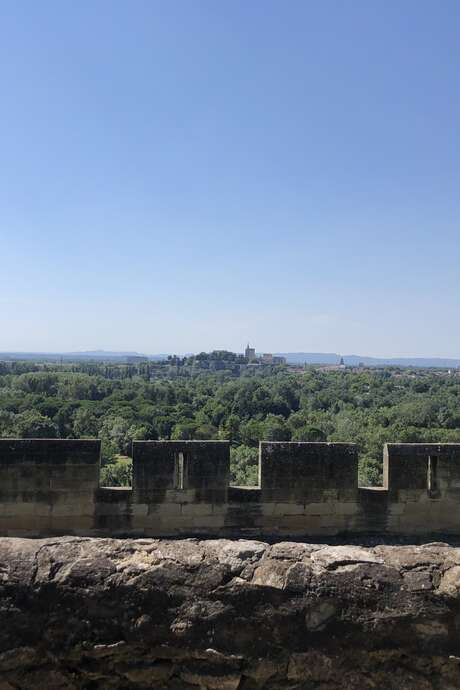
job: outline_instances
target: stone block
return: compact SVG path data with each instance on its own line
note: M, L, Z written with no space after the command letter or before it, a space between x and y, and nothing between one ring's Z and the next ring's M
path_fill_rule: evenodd
M355 515L360 512L361 509L358 503L352 502L336 502L334 505L334 510L335 514L340 515L347 516L351 516Z
M321 493L322 499L326 502L333 502L339 499L339 489L323 489ZM345 489L341 492L344 493Z
M334 508L335 504L331 502L326 502L322 503L307 503L305 506L305 515L320 515L318 516L326 515L330 515L334 513Z
M303 515L301 516L282 516L270 518L271 524L276 525L277 529L285 532L291 530L299 532L307 533L314 525L318 524L315 517L312 522L309 517Z
M388 514L392 517L397 516L399 516L403 514L405 510L406 504L401 502L402 503L394 503L394 502L389 504L388 510Z
M190 530L192 523L192 518L176 517L172 516L170 517L165 517L157 521L156 526L160 533L171 531L186 530Z
M189 502L191 503L196 501L196 489L187 489L179 490L167 489L164 495L164 499L163 503L178 503L180 504Z
M185 503L181 505L181 512L182 516L186 517L188 516L192 517L209 516L213 515L213 505L204 503Z
M192 518L192 527L197 528L203 528L203 530L212 529L214 530L223 528L225 524L225 520L223 516L216 516L211 515L200 518L196 517Z
M67 517L94 516L95 512L95 504L92 502L71 501L65 502L60 501L52 505L50 509L51 514L56 517L64 516ZM113 513L113 508L109 511Z
M51 520L50 516L24 515L17 515L10 517L0 517L0 531L2 534L9 533L13 530L19 533L23 532L33 532L37 534L46 533L46 529L50 529L51 524Z
M226 516L228 512L229 508L227 503L222 504L218 503L220 504L213 503L212 506L212 514L216 516L220 515L222 516Z
M142 518L147 516L149 511L149 505L147 504L131 504L130 509L131 515L138 518Z
M29 514L33 514L36 518L47 518L52 515L53 505L41 502L38 502L33 504L27 503L20 503L16 504L15 516L17 516ZM33 507L33 513L31 509L32 509Z
M348 521L346 516L342 516L335 514L327 515L321 516L320 520L321 528L331 528L336 529L339 531L346 529L348 525Z
M160 519L172 517L180 517L182 513L182 504L178 503L161 503L159 504L155 504L149 505L149 512L148 514Z
M304 515L305 507L304 503L300 503L294 502L290 503L282 502L274 502L272 503L267 503L263 504L263 511L265 515L271 515L275 516L280 515Z
M131 515L130 518L130 525L133 530L140 530L144 533L146 533L146 529L150 533L156 533L160 524L160 520L158 518L154 518L147 516L141 516Z
M84 491L91 494L98 486L98 480L85 478L85 479L51 478L48 483L49 487L52 491L64 491L71 493L77 489L80 491Z
M94 516L87 516L81 515L79 516L51 516L50 522L51 524L51 530L57 530L64 533L68 531L71 532L78 530L83 533L94 528Z

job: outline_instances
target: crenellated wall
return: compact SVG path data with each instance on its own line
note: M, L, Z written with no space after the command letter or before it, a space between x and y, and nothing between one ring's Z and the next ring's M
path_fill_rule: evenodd
M358 487L358 454L354 444L325 443L261 442L259 461L259 485L255 487L229 487L230 445L225 441L133 441L133 488L99 488L100 440L24 440L0 439L0 536L93 535L172 536L182 535L257 536L321 536L364 534L460 534L460 444L387 444L384 449L384 486L375 488Z
M460 532L460 444L387 444L384 449L384 485L387 490L388 503L386 528L393 532L411 533L422 532L427 529L431 531Z
M1 535L28 534L69 533L91 531L94 527L94 519L96 507L96 490L99 485L100 455L100 440L20 440L0 439L0 531Z

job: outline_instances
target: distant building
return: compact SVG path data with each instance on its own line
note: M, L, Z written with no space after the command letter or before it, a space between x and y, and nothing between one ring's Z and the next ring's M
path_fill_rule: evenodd
M248 342L248 344L245 350L245 358L250 362L252 362L256 360L256 353L255 348L251 348Z
M285 357L273 355L272 353L264 353L261 358L262 364L279 365L286 364L286 359Z
M326 365L321 365L315 368L319 371L324 372L342 371L346 369L346 366L343 364L330 364Z
M273 364L280 365L286 364L286 358L281 356L273 356Z
M286 358L284 357L274 355L271 353L264 353L258 357L256 354L255 348L251 348L248 343L245 352L245 358L248 360L249 364L256 365L254 364L263 365L279 365L286 364Z

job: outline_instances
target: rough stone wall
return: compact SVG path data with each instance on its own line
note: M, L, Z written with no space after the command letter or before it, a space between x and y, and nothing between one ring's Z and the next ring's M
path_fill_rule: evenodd
M458 631L460 604L460 549L440 542L416 546L373 545L332 545L291 542L268 543L245 540L82 539L70 537L44 540L0 539L0 690L339 690L460 690L460 642Z
M260 485L256 487L229 487L229 443L224 441L138 441L133 444L133 488L99 488L99 441L0 440L0 536L43 536L58 534L164 537L186 535L268 537L323 537L358 534L460 534L460 444L389 444L384 451L384 487L362 488L357 486L357 450L352 444L304 443L262 443L260 447Z

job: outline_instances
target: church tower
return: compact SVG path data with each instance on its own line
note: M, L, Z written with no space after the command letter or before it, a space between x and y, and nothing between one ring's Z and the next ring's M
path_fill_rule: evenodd
M246 349L245 350L245 358L250 362L254 361L256 358L255 348L251 348L248 342Z

